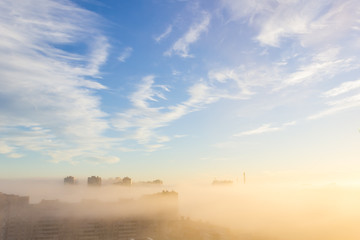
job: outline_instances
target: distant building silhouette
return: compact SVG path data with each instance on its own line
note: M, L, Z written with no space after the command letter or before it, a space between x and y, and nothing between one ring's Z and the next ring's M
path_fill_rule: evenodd
M101 186L101 177L97 176L90 176L92 177L88 177L88 185L91 186Z
M128 177L126 177L122 179L119 177L117 177L115 182L114 183L115 185L130 186L132 185L132 179Z
M76 179L72 176L68 176L64 178L64 184L67 185L72 185L76 184Z
M128 177L125 177L125 179L124 177L122 181L123 185L128 185L128 186L132 184L132 179Z
M157 179L151 182L154 184L162 185L163 183L163 181L159 179Z
M229 180L214 180L212 183L212 185L232 185L233 183L233 181Z
M155 179L157 180L149 181L144 181L132 183L132 185L139 186L159 186L163 185L163 181L159 179Z

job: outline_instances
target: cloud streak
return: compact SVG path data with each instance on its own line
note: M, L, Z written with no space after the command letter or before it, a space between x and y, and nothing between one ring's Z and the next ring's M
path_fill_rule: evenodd
M340 48L330 48L319 52L310 57L310 63L301 65L293 72L285 76L284 77L282 85L279 88L306 83L311 81L316 82L322 80L326 78L332 78L338 74L350 71L359 67L359 64L354 61L354 58L348 57L340 57Z
M255 129L238 133L233 135L235 137L247 136L252 135L257 135L271 132L275 132L280 131L286 128L286 127L295 125L297 123L294 121L290 122L289 122L282 124L283 125L277 127L273 127L272 124L264 124L259 127Z
M264 124L258 128L252 130L246 131L236 134L233 135L236 137L250 135L256 135L265 133L278 131L282 129L278 127L271 127L271 124Z
M307 118L310 120L318 119L326 116L335 114L344 110L360 107L360 96L359 91L354 91L360 88L360 80L353 81L349 81L341 83L340 85L327 91L322 94L323 97L326 97L327 101L325 103L327 107L323 110L318 113L312 115ZM337 100L332 100L335 98ZM344 96L344 94L348 94Z
M360 107L360 94L359 94L348 97L339 100L327 102L326 105L328 105L327 109L323 110L316 114L309 116L308 119L311 120L318 119L326 116L335 114L341 111L349 109L354 108Z
M325 97L334 97L351 91L356 89L360 88L360 80L355 80L357 81L350 81L342 83L341 85L335 88L331 89L327 91L322 95Z
M164 32L158 36L153 39L158 43L160 42L164 39L168 37L171 33L173 28L172 25L169 25L165 31L166 32Z
M189 45L195 43L199 39L201 34L207 30L210 23L210 14L206 12L205 12L201 15L203 15L203 19L199 23L193 24L185 34L185 35L176 41L169 50L164 53L165 56L171 56L174 54L178 55L184 58L193 57L193 55L189 54Z
M129 47L126 47L123 51L118 58L119 61L121 62L125 62L131 55L133 51L133 48Z

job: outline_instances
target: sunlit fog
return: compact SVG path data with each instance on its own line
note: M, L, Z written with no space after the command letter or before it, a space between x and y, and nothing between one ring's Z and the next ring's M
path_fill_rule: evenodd
M49 208L46 213L47 218L52 214L59 218L78 218L101 219L126 218L155 219L159 218L174 221L189 221L195 226L199 224L209 224L210 228L220 227L226 229L234 239L358 239L360 235L358 228L358 223L360 219L360 208L358 204L360 197L359 185L338 185L334 183L323 185L303 185L274 183L274 184L235 183L227 185L201 184L203 183L151 186L119 186L112 184L97 186L88 186L85 181L74 185L65 185L60 181L41 179L43 180L3 180L0 186L3 192L30 197L30 204L39 208L54 205L57 209ZM157 198L150 202L146 202L147 198L161 195L161 193L177 193L176 199L163 197Z

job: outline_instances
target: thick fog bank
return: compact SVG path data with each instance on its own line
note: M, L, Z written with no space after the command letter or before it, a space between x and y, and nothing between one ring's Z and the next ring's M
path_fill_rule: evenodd
M358 226L360 219L360 186L337 186L333 184L318 186L307 185L301 186L285 184L267 185L258 184L254 185L239 185L218 187L212 186L199 188L190 186L179 187L180 211L184 215L229 227L254 239L351 239L360 239L360 230Z
M356 185L350 186L337 186L336 184L322 185L262 184L236 184L229 186L214 186L210 184L202 185L191 184L171 186L167 185L142 187L105 185L100 187L90 187L85 184L66 186L60 181L48 180L35 181L25 180L1 180L0 185L0 192L25 196L30 196L30 203L37 203L44 199L58 199L65 202L79 202L85 199L94 199L107 202L116 201L120 199L139 199L142 195L151 194L165 190L173 190L179 193L178 198L179 215L189 217L193 220L208 222L218 225L228 227L239 233L245 239L335 239L360 239L360 231L357 226L360 221L360 187Z

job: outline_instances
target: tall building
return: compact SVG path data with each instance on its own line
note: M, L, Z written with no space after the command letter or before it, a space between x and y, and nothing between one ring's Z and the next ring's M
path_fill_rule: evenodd
M46 240L50 239L67 240L71 240L75 239L79 240L102 239L112 240L147 239L151 238L154 239L159 239L159 226L163 226L166 221L174 221L178 217L165 213L169 210L166 208L151 208L143 201L132 200L113 202L103 202L94 200L90 201L84 201L80 203L66 203L55 200L44 200L37 204L29 204L29 197L21 197L10 195L0 195L1 211L0 217L2 217L0 233L0 240ZM167 218L160 217L160 215Z
M93 186L101 186L101 177L97 176L90 176L92 177L88 177L88 185Z
M72 176L68 176L64 178L64 184L67 185L72 185L76 184L76 179Z
M8 233L12 229L7 227L13 216L17 216L21 217L21 211L29 205L29 197L25 197L21 196L4 194L5 193L0 193L0 240L7 240L8 238L6 237ZM24 234L23 230L19 229L18 230L18 234L20 235ZM24 238L11 238L14 239L26 239Z

